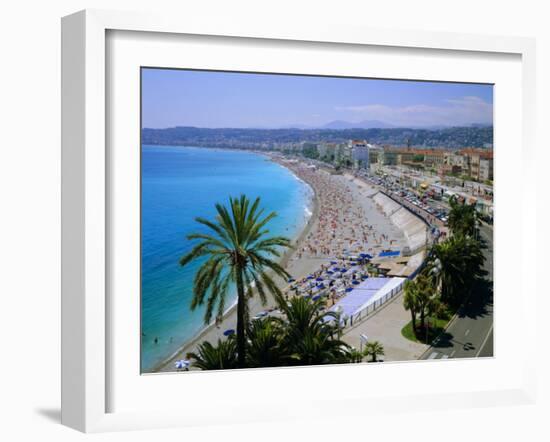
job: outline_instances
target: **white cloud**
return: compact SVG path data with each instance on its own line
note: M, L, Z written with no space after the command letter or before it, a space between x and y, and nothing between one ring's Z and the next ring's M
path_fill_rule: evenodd
M477 123L492 124L493 118L493 105L478 97L472 96L466 96L459 99L450 99L445 101L445 105L438 106L421 104L404 106L389 106L381 104L372 104L336 107L336 110L344 113L355 121L375 119L396 125L409 126L450 125L456 126Z

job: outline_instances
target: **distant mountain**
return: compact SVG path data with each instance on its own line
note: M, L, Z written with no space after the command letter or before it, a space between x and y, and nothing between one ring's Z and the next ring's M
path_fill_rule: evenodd
M275 127L275 129L302 129L306 130L309 129L313 129L317 127L309 125L303 124L291 124L289 125L282 126L278 127Z
M396 126L377 120L365 120L358 122L351 122L340 120L334 120L322 126L321 128L326 129L372 129L376 128L380 129L389 128L393 128Z

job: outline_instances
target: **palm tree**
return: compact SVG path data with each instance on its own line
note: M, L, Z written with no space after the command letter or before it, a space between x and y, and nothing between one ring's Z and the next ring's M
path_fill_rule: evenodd
M405 282L403 303L405 309L411 311L412 327L415 334L417 333L416 321L418 314L420 317L420 330L424 330L426 325L426 316L432 312L438 301L437 293L435 287L433 278L427 273L421 272L414 281L409 280Z
M470 293L474 282L485 274L483 267L485 259L479 242L473 238L461 235L453 235L452 237L441 243L434 245L432 251L433 258L438 260L440 268L438 276L441 282L441 297L443 302L454 307L458 307L467 297Z
M272 367L284 365L288 355L282 346L283 334L283 329L279 321L269 317L251 321L248 327L247 334L247 349L246 354L248 367Z
M237 368L237 351L236 342L234 338L231 337L224 341L218 339L217 346L214 346L210 343L206 341L198 346L198 353L192 352L188 354L189 359L194 359L193 366L205 370L230 369Z
M348 353L348 357L350 362L354 363L358 363L363 362L363 359L365 355L364 353L360 351L355 348L351 348Z
M280 302L280 309L286 317L286 321L281 321L286 331L283 340L283 345L288 354L290 365L310 365L349 362L348 354L350 347L342 341L333 336L339 332L340 326L335 312L323 312L323 300L312 301L302 297L296 297L287 302Z
M328 334L319 334L307 333L298 341L294 341L289 348L292 352L290 356L289 365L317 365L326 364L345 363L350 362L348 354L348 345L343 342L333 338Z
M475 236L477 225L478 215L474 204L468 204L465 202L459 203L455 195L449 201L451 210L450 210L448 218L448 225L453 234L462 235Z
M433 284L433 280L427 275L421 272L416 279L417 294L416 299L421 322L420 326L423 331L425 328L425 317L430 314L437 301L435 288Z
M441 301L441 297L439 296L434 296L430 306L429 314L432 315L432 319L437 320L437 319L442 317L447 316L447 309L445 304Z
M418 295L418 289L416 283L412 280L406 280L403 288L404 294L403 301L403 305L406 310L411 312L412 331L416 333L416 320L418 301L417 299Z
M384 349L382 345L379 341L374 341L372 342L368 342L365 346L365 351L364 349L365 356L371 356L371 362L377 362L377 358L379 355L383 356L384 354Z
M291 246L290 240L282 236L268 237L269 231L264 227L277 215L274 211L264 217L264 209L259 209L260 200L258 197L252 204L244 194L239 198L229 198L229 209L219 203L215 205L217 214L214 222L198 217L196 221L210 230L210 234L200 233L188 235L187 240L201 240L190 252L181 258L180 265L185 266L191 262L200 258L207 258L195 274L191 307L192 311L206 301L206 307L204 319L205 323L209 323L216 309L216 321L222 320L226 298L233 284L237 287L237 350L239 367L244 367L246 359L246 346L245 325L248 314L247 301L253 294L253 285L261 300L265 304L267 291L277 299L283 295L269 273L286 279L290 276L284 268L272 258L280 257L282 248L287 248Z

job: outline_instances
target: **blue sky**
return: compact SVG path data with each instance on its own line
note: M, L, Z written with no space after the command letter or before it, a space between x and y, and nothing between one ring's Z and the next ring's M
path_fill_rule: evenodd
M468 125L474 123L492 124L493 114L493 88L489 85L323 77L155 69L142 69L142 126L149 128L161 128L178 126L215 127L283 127L291 125L305 125L317 127L335 120L358 122L365 120L377 120L397 126Z

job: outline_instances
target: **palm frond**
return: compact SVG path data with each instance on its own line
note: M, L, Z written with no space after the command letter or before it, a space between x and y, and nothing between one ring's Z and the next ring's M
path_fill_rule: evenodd
M204 243L200 243L192 248L192 250L182 257L179 262L180 266L185 266L192 261L202 256L208 255L212 250L208 244Z
M207 234L198 233L194 234L187 235L187 240L198 240L198 239L202 240L201 245L203 245L217 248L220 250L228 251L228 246L224 242L219 239Z
M231 243L231 239L228 233L222 226L215 223L211 221L201 217L197 217L196 216L195 221L203 225L204 225L214 231L220 238L228 243Z

